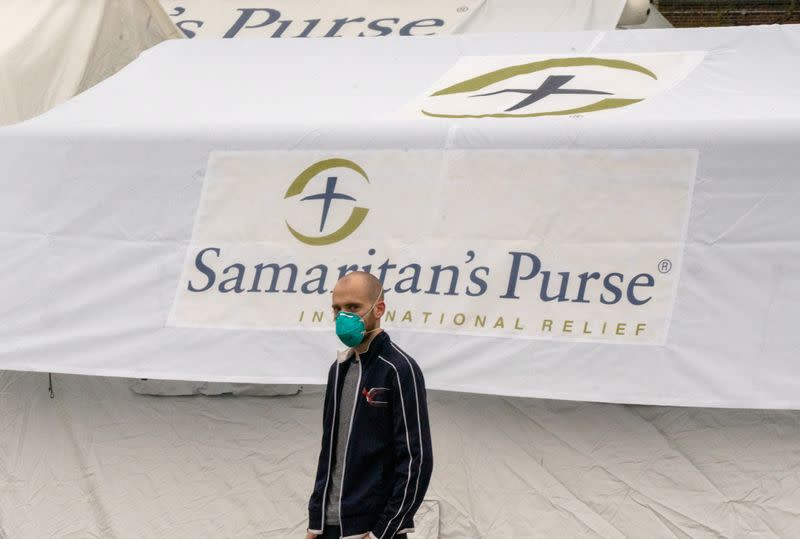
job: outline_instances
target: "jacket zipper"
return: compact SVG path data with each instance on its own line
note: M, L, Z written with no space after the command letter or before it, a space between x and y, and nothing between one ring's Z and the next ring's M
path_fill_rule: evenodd
M328 465L326 480L321 506L321 521L320 530L324 531L325 525L325 511L327 496L327 492L329 484L331 471L331 463L333 448L334 425L336 424L336 418L338 410L338 401L337 396L340 365L337 362L334 389L333 418L331 428Z
M359 395L359 389L361 385L362 373L362 363L359 358L358 364L359 366L359 375L355 393L354 400L347 437L343 461L342 476L339 501L339 509L340 531L344 537L344 528L342 514L342 500L344 497L344 489L347 458L349 443L352 431L354 417Z

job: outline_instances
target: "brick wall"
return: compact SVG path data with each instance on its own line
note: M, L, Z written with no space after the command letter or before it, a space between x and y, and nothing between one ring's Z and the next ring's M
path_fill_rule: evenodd
M800 0L747 1L743 0L653 0L661 13L674 27L738 26L743 25L770 24L800 24Z

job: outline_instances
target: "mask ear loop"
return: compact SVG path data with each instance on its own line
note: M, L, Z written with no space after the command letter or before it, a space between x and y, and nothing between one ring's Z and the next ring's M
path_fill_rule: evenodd
M372 311L377 304L383 294L383 289L376 298L369 310L361 317L360 317L363 323L364 318ZM375 329L369 331L365 331L364 336L365 337L367 335L381 330L381 328L373 328Z
M374 308L377 304L383 294L383 289L376 298L369 310L362 316L360 318L363 320Z

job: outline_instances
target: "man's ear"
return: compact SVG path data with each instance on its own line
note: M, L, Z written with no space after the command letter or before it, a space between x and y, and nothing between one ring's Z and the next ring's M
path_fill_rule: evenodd
M375 306L374 311L376 318L381 318L385 312L386 308L385 302L382 299L378 301Z

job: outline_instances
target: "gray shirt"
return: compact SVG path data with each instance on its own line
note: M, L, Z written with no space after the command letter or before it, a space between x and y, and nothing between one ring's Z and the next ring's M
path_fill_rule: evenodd
M338 411L337 429L338 433L335 451L335 458L331 473L331 485L325 511L325 523L329 525L340 525L339 504L341 493L344 460L347 442L351 424L356 395L360 369L359 359L354 358L345 376Z

